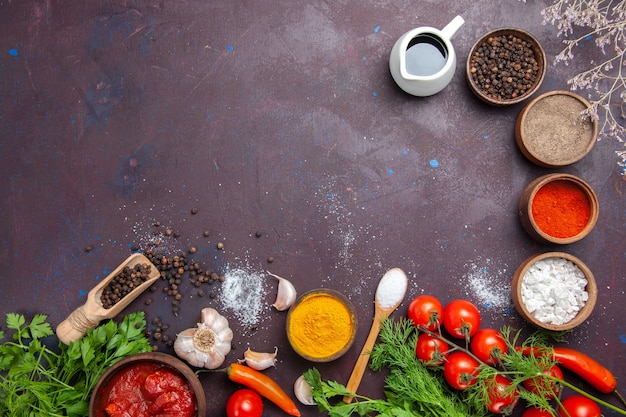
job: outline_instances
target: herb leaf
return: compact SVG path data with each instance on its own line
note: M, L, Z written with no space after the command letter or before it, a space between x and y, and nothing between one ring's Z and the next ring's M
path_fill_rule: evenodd
M8 328L11 329L17 330L19 331L26 321L24 316L14 313L8 313L6 317L6 323Z

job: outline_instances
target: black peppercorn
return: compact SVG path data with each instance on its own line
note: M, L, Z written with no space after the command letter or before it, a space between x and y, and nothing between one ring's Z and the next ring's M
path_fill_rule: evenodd
M470 73L473 81L483 93L496 100L504 100L516 98L530 91L540 76L539 71L539 65L536 59L530 42L510 34L504 34L497 36L490 37L477 47L470 59Z

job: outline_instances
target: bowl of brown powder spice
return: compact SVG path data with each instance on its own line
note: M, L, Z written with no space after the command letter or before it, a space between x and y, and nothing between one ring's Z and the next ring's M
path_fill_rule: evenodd
M597 120L586 117L582 113L591 106L584 98L572 92L556 90L542 94L528 103L519 114L516 122L515 131L517 145L524 156L536 165L552 168L565 166L577 162L590 152L596 141L598 133L598 124Z

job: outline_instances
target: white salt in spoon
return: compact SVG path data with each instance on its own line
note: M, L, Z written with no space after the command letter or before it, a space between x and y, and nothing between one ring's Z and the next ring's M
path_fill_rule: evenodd
M381 322L389 316L400 304L403 300L408 286L408 280L406 275L402 269L398 268L393 268L386 272L381 279L378 285L375 297L375 312L373 322L368 336L357 361L346 387L349 392L356 393L358 386L359 386L369 361L371 351L380 332ZM343 398L343 402L350 403L354 398L348 395Z

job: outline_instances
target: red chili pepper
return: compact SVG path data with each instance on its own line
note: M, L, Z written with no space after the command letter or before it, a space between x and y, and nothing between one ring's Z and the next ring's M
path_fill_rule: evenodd
M226 369L229 379L252 389L275 404L288 414L298 417L301 415L295 404L279 385L272 379L264 374L249 367L241 364L233 363Z
M553 350L553 360L578 375L599 391L606 394L613 392L616 388L617 382L615 378L611 372L595 360L583 353L572 349L561 347L555 347ZM526 355L531 355L531 347L521 348L517 347L516 349ZM541 348L534 348L532 352L535 355L539 355L543 352Z

